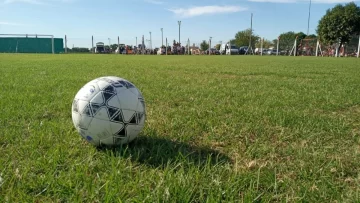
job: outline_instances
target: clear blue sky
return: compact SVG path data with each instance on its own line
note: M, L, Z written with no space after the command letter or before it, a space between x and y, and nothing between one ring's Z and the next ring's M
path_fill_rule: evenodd
M234 37L236 32L250 27L250 17L253 12L253 28L256 34L270 40L277 38L279 34L289 31L300 31L307 32L307 25L309 4L309 0L183 0L179 1L173 0L70 0L0 0L0 33L5 34L27 34L52 34L63 39L65 34L68 36L68 47L77 46L91 47L91 36L94 35L95 42L102 41L107 44L110 37L111 43L117 43L117 36L120 36L120 43L135 45L135 37L138 37L138 45L141 41L141 36L145 34L145 39L150 39L150 30L152 34L152 47L158 47L161 43L161 33L160 28L164 28L164 42L166 37L171 41L178 38L178 20L182 20L181 29L181 42L185 43L188 37L193 44L213 36L213 43L229 40ZM332 8L337 3L345 3L351 0L313 0L311 12L310 33L314 33L319 20L325 13L328 8Z

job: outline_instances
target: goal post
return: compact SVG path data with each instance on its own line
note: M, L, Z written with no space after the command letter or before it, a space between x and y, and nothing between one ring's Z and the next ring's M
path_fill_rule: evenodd
M296 36L293 47L292 48L289 55L290 57L291 55L296 56L297 54L297 42L298 36Z
M360 52L360 34L359 37L358 47L357 54L357 58L359 58Z
M38 34L0 34L0 38L12 38L21 37L26 39L27 38L31 38L31 37L35 38L50 37L51 39L51 51L53 55L55 52L54 39L54 35ZM15 53L18 53L18 40L17 43L15 50Z
M298 56L317 56L319 52L319 40L316 38L306 38L299 40L298 52Z

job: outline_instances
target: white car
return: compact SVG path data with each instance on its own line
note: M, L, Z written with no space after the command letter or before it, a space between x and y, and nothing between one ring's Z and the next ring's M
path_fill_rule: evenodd
M166 49L164 48L159 48L157 52L157 55L165 55L166 53Z
M230 55L239 55L239 48L237 46L233 45L232 44L229 50L229 44L222 44L219 51L221 55L225 55L224 54L228 55L232 54Z

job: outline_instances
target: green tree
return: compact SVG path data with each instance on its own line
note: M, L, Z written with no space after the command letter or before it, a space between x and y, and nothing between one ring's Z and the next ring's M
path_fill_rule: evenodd
M113 44L111 45L110 46L111 50L115 51L117 49L118 45L119 44Z
M314 34L311 34L305 37L307 39L314 39L318 38L318 36Z
M215 48L218 50L220 50L221 44L216 44Z
M274 44L274 43L269 40L267 40L265 39L263 43L263 48L267 49L275 45ZM259 40L255 45L256 48L260 48L261 46L261 40Z
M75 47L71 49L69 48L68 47L68 52L71 53L87 53L91 51L87 48L79 47Z
M296 33L292 31L288 31L290 32L283 33L279 36L280 40L279 47L280 50L286 50L290 51L293 48L296 37L298 37L297 40L297 44L299 44L303 38L304 39L306 36L307 35L302 32ZM274 44L277 44L277 39L276 39L272 41L276 43Z
M325 15L320 19L317 29L317 32L322 42L329 45L336 43L340 43L338 48L338 52L343 44L349 42L352 36L360 33L360 8L353 2L344 5L338 4L333 8L327 10Z
M256 43L260 41L260 37L254 34L254 32L251 32L251 29L245 29L247 30L240 31L235 34L235 39L233 39L231 40L231 44L235 45L239 47L244 46L249 46L250 41L250 37L251 35L252 47L254 47Z
M200 45L201 50L204 51L209 49L209 45L206 40L203 40L201 44Z

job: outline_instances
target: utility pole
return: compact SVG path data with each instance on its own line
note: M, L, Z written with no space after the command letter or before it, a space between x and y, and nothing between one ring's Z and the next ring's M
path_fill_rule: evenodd
M161 28L162 38L162 48L163 46L163 28Z
M188 55L190 55L190 41L188 37Z
M92 35L92 52L95 53L94 43L94 39Z
M360 34L359 37L359 41L357 54L357 58L359 58L360 52Z
M181 21L178 21L179 29L179 44L180 42L180 33Z
M310 17L311 5L312 1L310 0L309 6L309 10L308 21L307 36L309 35L309 31Z
M165 47L166 54L166 56L168 51L167 50L168 46L167 37L166 39L166 49Z
M150 43L149 48L152 49L152 44L151 31L149 32L150 34Z
M65 34L65 53L67 53L67 36Z
M211 43L212 37L210 37L209 42L209 55L211 55Z
M118 45L117 50L118 48L118 54L120 54L120 40L118 35Z
M135 46L137 47L138 46L137 41L137 36L136 38L136 42Z
M253 13L251 13L251 24L250 35L249 46L245 54L247 54L251 48L251 52L253 53L252 44L252 29L253 31L252 26L253 23L252 22L253 17Z

